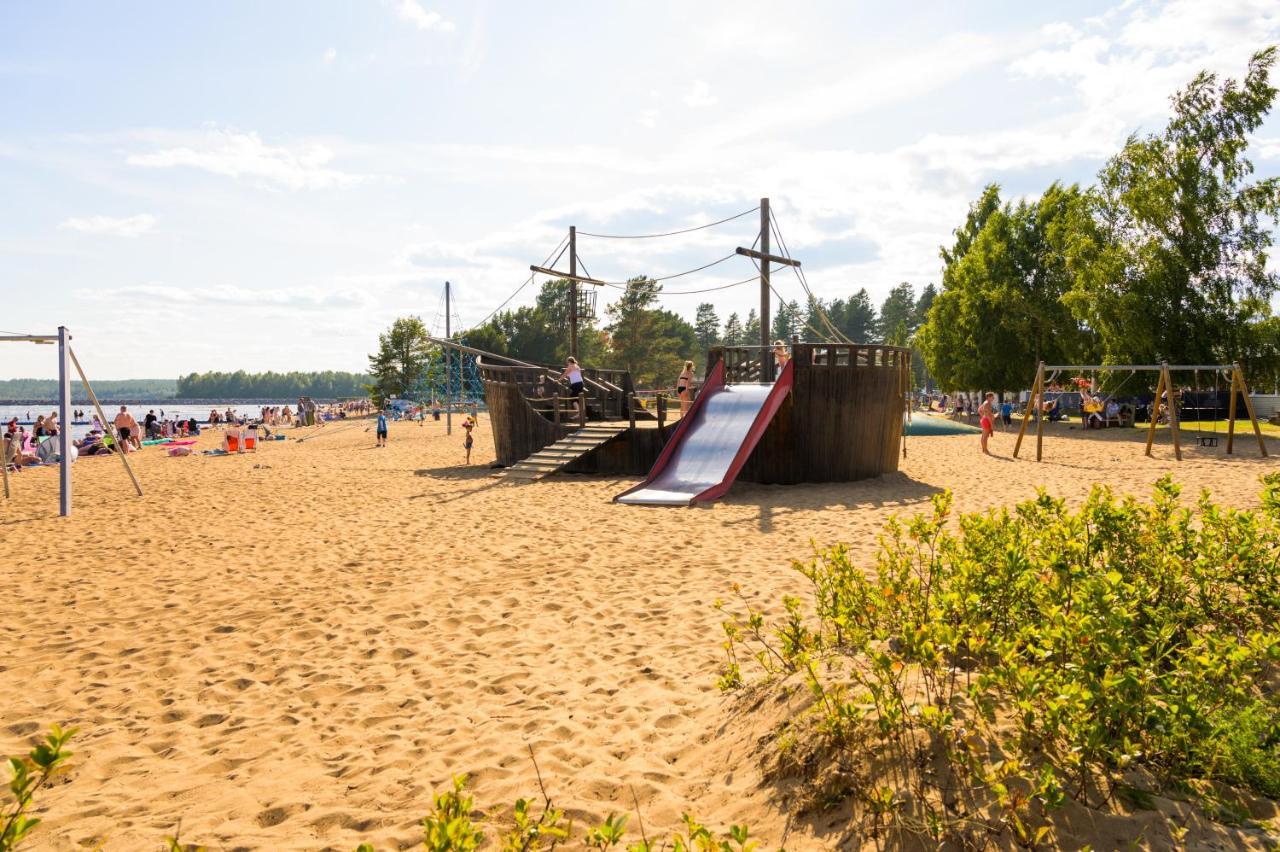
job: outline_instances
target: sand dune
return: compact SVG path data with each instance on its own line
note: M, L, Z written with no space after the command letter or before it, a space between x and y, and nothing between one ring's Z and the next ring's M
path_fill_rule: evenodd
M537 790L529 745L557 804L584 820L631 808L634 794L649 830L674 827L686 808L715 826L746 821L767 844L779 842L786 823L752 759L752 712L715 688L720 618L711 605L737 581L764 605L805 587L788 562L807 556L811 543L848 542L869 558L886 517L917 508L939 489L952 488L963 511L1026 499L1039 487L1079 500L1094 481L1145 494L1154 478L1173 470L1191 495L1206 487L1229 505L1255 505L1258 475L1277 468L1248 437L1230 459L1218 449L1192 447L1178 465L1164 436L1154 459L1143 457L1139 436L1052 429L1045 463L982 457L973 436L910 439L902 474L862 483L791 487L740 485L715 507L683 510L614 506L609 499L635 480L564 476L521 486L487 477L493 445L482 422L473 467L462 466L461 436L429 424L392 424L390 448L377 449L364 425L330 425L313 440L274 442L252 456L170 459L153 449L133 457L148 494L135 500L115 459L86 459L76 466L76 515L56 518L56 470L27 471L14 478L15 499L1 505L0 748L13 754L50 721L79 726L71 773L41 799L47 821L33 836L33 849L76 849L98 837L109 850L152 848L181 820L185 839L231 848L350 849L363 838L390 849L415 842L432 793L460 771L473 775L479 806L492 813ZM788 848L822 848L825 840L801 833ZM1013 435L997 433L993 449L1008 456Z

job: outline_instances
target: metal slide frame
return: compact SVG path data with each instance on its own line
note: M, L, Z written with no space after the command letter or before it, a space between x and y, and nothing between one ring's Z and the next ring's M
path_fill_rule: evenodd
M691 409L681 422L644 481L614 498L615 502L657 505L691 505L696 502L711 501L723 496L730 488L793 386L794 365L789 361L775 382L761 386L742 385L765 393L758 403L746 402L747 406L754 405L751 422L742 438L733 444L731 457L719 482L709 485L704 482L691 486L688 490L654 487L668 470L676 453L681 452L702 425L702 417L714 398L734 391L724 383L724 366L722 360L716 365ZM639 492L652 491L651 499L645 499ZM749 413L744 410L736 413L743 415Z

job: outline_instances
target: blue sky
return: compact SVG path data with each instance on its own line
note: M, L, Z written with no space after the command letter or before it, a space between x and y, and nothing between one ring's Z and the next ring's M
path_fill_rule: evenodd
M105 378L162 377L206 369L363 369L377 334L397 316L413 312L441 328L440 289L446 278L458 289L457 321L476 323L512 293L574 223L585 232L631 233L682 227L737 213L770 195L785 235L818 294L834 298L866 286L877 300L899 280L921 285L939 278L938 250L986 182L1000 181L1009 196L1037 193L1054 179L1087 181L1129 133L1161 126L1169 96L1203 67L1239 77L1252 50L1280 40L1280 6L1273 2L855 3L594 3L379 2L67 3L0 3L0 310L0 329L11 332L70 327L90 372ZM610 280L680 271L723 256L755 237L749 217L719 228L655 242L581 239L580 253L593 275ZM670 296L665 304L690 317L701 299L744 314L759 296L747 285L704 295ZM0 377L51 376L48 350L13 346L0 359ZM736 281L753 273L747 260L735 260L670 284L673 291ZM1252 155L1261 176L1280 172L1280 122L1273 118L1258 135ZM802 297L794 277L774 276L785 298ZM511 304L532 301L530 285Z

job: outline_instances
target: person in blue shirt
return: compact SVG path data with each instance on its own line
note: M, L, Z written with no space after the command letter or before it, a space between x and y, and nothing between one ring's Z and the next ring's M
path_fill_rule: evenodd
M376 446L385 448L388 435L388 426L385 411L379 411L376 423Z
M1005 427L1011 426L1012 419L1013 407L1011 402L1007 400L1000 405L1000 413L1002 421Z

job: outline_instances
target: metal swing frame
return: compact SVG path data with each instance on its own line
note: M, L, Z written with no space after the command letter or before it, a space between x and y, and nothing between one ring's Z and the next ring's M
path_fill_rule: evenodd
M1226 454L1233 454L1238 396L1243 398L1247 414L1257 440L1261 457L1269 456L1241 368L1238 363L1222 365L1171 365L1166 362L1156 365L1048 365L1039 361L1031 392L1022 420L1013 455L1017 459L1033 411L1039 411L1044 402L1046 380L1045 371L1142 371L1159 373L1145 445L1145 454L1151 457L1158 417L1158 408L1162 393L1167 394L1169 401L1168 412L1170 429L1176 459L1182 461L1181 433L1174 387L1171 378L1171 371L1197 371L1201 370L1230 371L1232 378L1229 402ZM1036 462L1043 459L1043 416L1038 416L1036 426Z
M60 423L59 481L60 485L59 514L64 517L71 515L72 501L72 474L69 448L71 439L71 368L77 373L104 428L114 441L115 453L121 460L138 496L143 494L141 486L123 450L112 421L107 418L83 370L70 346L71 334L66 327L60 326L54 335L0 335L0 342L45 344L58 344L58 415ZM6 499L10 497L10 487L8 479L7 459L0 459L0 476L3 480L3 492Z

